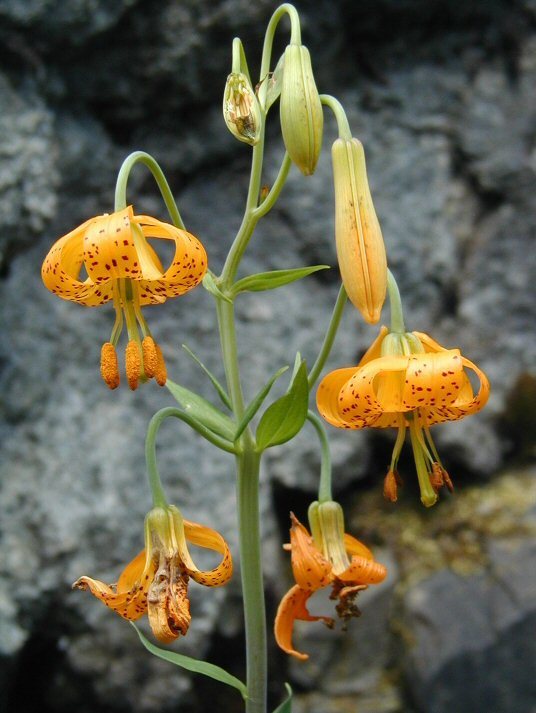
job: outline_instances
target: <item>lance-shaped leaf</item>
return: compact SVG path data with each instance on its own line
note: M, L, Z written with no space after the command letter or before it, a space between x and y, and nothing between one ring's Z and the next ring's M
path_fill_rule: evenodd
M269 447L287 442L299 432L303 425L307 416L309 392L308 386L306 365L303 360L286 394L269 406L263 415L258 427L256 436L258 449L262 451Z
M131 622L145 648L154 655L175 665L195 673L199 673L239 690L244 700L248 698L246 685L236 677L230 674L222 668L211 663L195 659L185 655L172 651L160 648L152 644L143 634L134 623ZM284 711L288 709L280 709Z
M235 441L239 438L262 404L274 383L288 368L288 366L284 366L277 371L274 375L258 393L247 407L235 433Z
M191 414L195 419L212 431L232 442L236 429L236 424L231 418L222 412L207 400L201 396L168 379L166 383L166 386L174 397L187 413Z
M289 684L287 682L285 685L287 692L287 697L272 713L292 713L292 696L293 692Z
M299 268L278 270L254 274L241 279L232 287L233 295L246 291L250 291L254 292L274 289L294 282L320 270L329 269L329 265L318 265Z
M220 290L217 284L213 274L209 269L206 273L202 281L203 287L216 298L227 302L232 304L232 300Z
M232 409L231 401L225 389L212 373L192 350L186 345L182 343L182 347L186 352L198 365L208 377L213 385L223 403L227 408Z

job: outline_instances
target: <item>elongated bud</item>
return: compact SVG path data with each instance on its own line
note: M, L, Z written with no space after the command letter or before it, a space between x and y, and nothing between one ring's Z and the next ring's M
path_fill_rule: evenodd
M224 92L223 105L223 114L226 125L234 136L239 140L254 146L259 141L261 126L261 114L257 98L246 75L242 73L232 73L228 75Z
M332 153L335 194L335 227L337 254L342 280L349 298L367 322L373 324L379 320L387 289L387 266L385 248L380 226L374 208L367 179L365 157L362 144L356 139L346 140L339 138L333 144Z
M323 128L323 115L321 103L314 79L309 51L302 45L292 44L287 46L284 54L283 73L280 101L280 119L284 143L289 156L304 175L310 175L314 173L321 149Z

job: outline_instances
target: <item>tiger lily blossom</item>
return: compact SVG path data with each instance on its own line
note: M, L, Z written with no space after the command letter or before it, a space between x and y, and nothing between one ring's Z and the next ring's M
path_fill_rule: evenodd
M136 621L147 613L152 631L159 641L168 644L181 635L186 635L191 619L188 595L188 584L190 576L194 581L213 588L226 584L232 576L232 558L228 547L222 536L212 529L184 520L177 507L170 505L165 507L157 507L150 511L145 520L145 548L123 570L116 585L109 585L86 576L81 577L73 584L73 588L87 589L108 607L127 620ZM210 571L202 571L197 568L189 553L186 542L221 553L222 557L220 564Z
M369 584L377 584L385 578L387 571L385 567L374 560L372 553L364 544L345 532L342 509L338 503L330 501L321 503L314 502L309 509L309 519L313 537L291 512L290 545L284 545L285 549L290 550L293 575L296 583L284 596L277 610L274 631L277 643L282 650L300 660L308 660L308 655L296 650L292 643L294 620L321 621L331 629L335 621L330 617L310 615L306 605L309 598L317 591L328 586L332 587L331 599L338 600L336 610L339 617L346 621L361 614L354 601L359 591L366 589Z
M199 240L186 231L148 216L135 214L131 205L124 209L90 219L57 241L46 256L42 268L42 279L48 289L62 298L87 306L98 306L113 300L116 316L110 340L103 345L101 353L101 375L111 390L119 385L119 371L115 349L125 322L129 339L126 351L126 373L130 388L135 390L140 382L153 377L161 385L165 385L166 373L165 364L161 350L154 340L141 311L141 306L162 303L168 298L182 295L200 283L207 269L207 255ZM154 239L172 241L175 250L170 264L165 270L152 244Z
M458 420L481 410L488 400L490 387L486 375L472 362L462 356L459 349L446 349L424 333L391 333L383 326L379 335L357 366L335 370L324 377L317 390L317 407L322 416L333 426L346 429L379 428L398 428L398 433L389 469L384 484L384 496L391 501L397 500L397 485L401 483L397 470L397 463L407 430L409 429L423 505L428 507L436 503L438 490L445 484L452 491L452 482L440 459L430 433L430 426L447 421ZM479 387L475 394L467 372L473 372L479 380Z

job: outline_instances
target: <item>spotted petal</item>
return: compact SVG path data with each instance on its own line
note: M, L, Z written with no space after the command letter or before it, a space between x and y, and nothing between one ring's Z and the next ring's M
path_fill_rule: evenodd
M216 568L206 571L199 570L192 559L185 543L179 543L180 555L188 573L194 580L201 584L214 587L226 584L232 576L233 569L231 553L227 544L222 536L216 531L202 525L184 520L184 530L187 540L195 545L216 551L223 555L221 562Z
M147 610L147 595L149 587L154 577L156 566L152 561L146 562L145 551L142 551L126 566L120 577L116 588L86 576L81 577L73 584L73 588L87 589L107 606L124 618L133 621L139 619Z
M299 522L292 512L291 515L291 528L290 532L291 544L291 562L295 581L301 587L309 591L313 591L326 586L332 579L332 565L315 546L314 541L306 528Z
M371 559L357 555L354 555L348 568L344 571L337 575L337 579L345 583L360 585L376 584L384 580L387 574L387 570L385 566Z
M307 611L306 603L312 592L301 588L299 585L294 585L287 593L280 602L276 616L274 630L276 641L279 646L282 650L300 660L307 660L309 656L294 649L292 642L293 627L295 620L311 621L322 621L329 626L333 626L333 619L321 616L313 616Z

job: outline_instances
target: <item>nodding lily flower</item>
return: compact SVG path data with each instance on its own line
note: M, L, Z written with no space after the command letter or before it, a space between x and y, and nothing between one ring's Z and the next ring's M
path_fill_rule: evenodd
M129 340L126 350L126 372L130 389L136 389L139 382L154 376L158 384L165 385L166 371L161 350L154 340L141 311L141 306L164 303L167 298L184 294L200 283L207 269L207 256L202 244L190 233L148 216L134 214L130 205L123 210L90 219L57 241L46 256L42 268L42 278L46 287L62 298L87 306L98 306L113 300L116 317L110 340L103 345L101 353L101 375L111 390L119 385L119 371L115 348L126 321ZM150 241L155 239L173 241L175 250L171 263L165 270Z
M188 595L188 583L190 577L200 584L212 587L226 585L232 574L232 561L230 551L223 537L214 530L183 519L178 507L170 506L153 508L147 516L145 523L145 548L123 570L116 585L109 585L86 576L81 577L73 584L73 588L88 589L108 607L127 620L134 621L148 613L150 625L156 638L165 643L171 642L181 635L186 635L191 619ZM222 555L222 560L216 568L209 571L202 571L197 568L188 551L187 541L195 545L213 550Z
M342 509L338 503L330 501L321 503L314 502L309 509L309 519L313 537L291 512L290 545L284 545L285 549L290 550L293 574L296 583L282 599L277 612L274 631L277 644L287 653L300 660L307 660L309 655L297 651L292 644L294 620L321 621L331 629L334 625L332 617L312 616L307 609L307 600L318 590L329 586L333 588L330 598L338 601L336 608L338 616L346 622L352 617L359 616L360 612L354 602L358 593L369 585L381 582L387 574L386 568L375 561L371 552L365 545L344 531L344 522Z
M452 491L452 482L440 459L430 433L430 426L441 422L458 420L481 410L488 400L490 387L487 377L477 366L462 355L459 349L446 349L424 333L389 333L385 327L357 366L340 369L329 373L320 383L317 394L317 404L320 414L333 426L349 429L376 428L398 428L398 433L389 469L384 482L384 496L391 501L397 500L397 485L401 483L397 470L397 464L407 428L409 430L423 504L428 507L436 503L438 490L445 484ZM480 383L476 394L469 379L468 370L476 375Z

